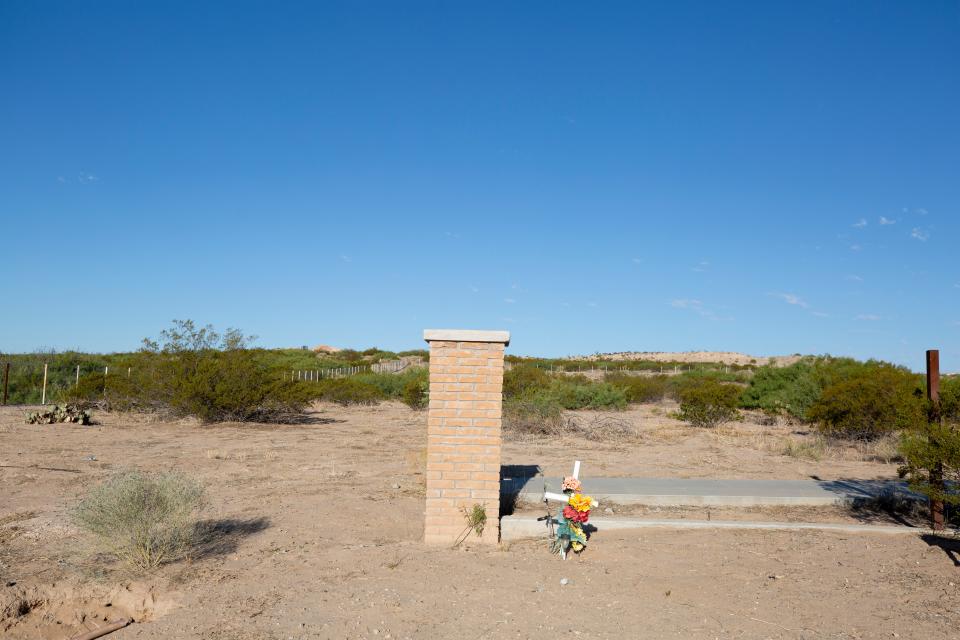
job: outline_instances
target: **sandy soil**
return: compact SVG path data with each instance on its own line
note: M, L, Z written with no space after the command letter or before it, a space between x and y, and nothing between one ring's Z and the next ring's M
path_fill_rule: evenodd
M952 542L914 536L858 536L813 532L685 531L599 532L584 555L564 563L547 554L542 541L532 541L491 548L427 548L421 545L423 497L421 469L426 417L397 404L368 408L317 407L311 424L279 427L228 424L154 423L130 416L98 416L98 427L23 425L23 409L0 408L0 633L9 638L64 638L127 614L138 621L108 638L540 638L560 635L603 638L960 638L958 552ZM736 426L751 435L708 434L690 430L682 437L660 408L646 407L615 416L641 428L635 441L598 445L580 440L511 442L506 445L505 464L540 464L547 473L563 473L574 455L584 460L584 475L658 475L735 477L890 477L893 465L845 458L806 461L784 456L763 445L764 438L797 437L788 427ZM94 548L70 525L66 512L85 488L123 467L184 470L206 482L212 507L207 515L224 534L218 543L148 576L132 576Z

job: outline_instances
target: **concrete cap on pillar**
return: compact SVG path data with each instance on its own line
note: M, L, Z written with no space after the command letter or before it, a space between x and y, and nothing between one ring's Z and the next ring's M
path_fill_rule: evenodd
M426 342L437 341L464 342L478 342L501 343L509 346L510 338L510 332L498 330L476 330L454 329L428 329L424 330L423 337Z

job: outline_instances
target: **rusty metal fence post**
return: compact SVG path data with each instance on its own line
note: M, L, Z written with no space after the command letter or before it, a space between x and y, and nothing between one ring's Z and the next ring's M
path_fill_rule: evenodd
M927 398L930 404L929 422L933 423L941 420L939 387L940 383L939 350L927 350L926 355L926 376ZM944 530L944 501L938 498L930 500L931 522L932 529L936 531ZM945 488L942 463L937 463L930 471L930 483L934 491L942 495Z

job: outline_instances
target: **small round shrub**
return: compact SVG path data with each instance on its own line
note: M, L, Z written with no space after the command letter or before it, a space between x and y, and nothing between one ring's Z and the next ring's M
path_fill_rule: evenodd
M79 527L93 534L100 544L119 558L139 570L149 570L178 559L199 540L198 515L204 503L204 489L199 483L181 474L173 472L149 473L138 471L127 471L113 475L100 485L90 489L72 512L73 519Z
M696 427L713 428L740 418L737 408L740 401L741 390L735 385L722 383L709 378L701 379L697 384L686 384L679 393L680 408L677 414L678 418Z

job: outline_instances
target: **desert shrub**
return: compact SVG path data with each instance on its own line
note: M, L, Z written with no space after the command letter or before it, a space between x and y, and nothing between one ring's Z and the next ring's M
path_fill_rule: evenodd
M885 434L915 425L924 420L924 405L919 377L904 369L888 365L875 365L860 369L847 378L825 387L820 396L807 411L808 418L817 423L820 430L827 435L844 439L873 440Z
M204 503L204 491L201 485L185 476L175 472L149 473L138 471L129 471L116 474L100 485L89 490L72 512L73 520L82 528L93 534L100 544L136 569L149 570L178 559L198 540L198 515Z
M600 383L592 382L586 379L565 378L556 380L547 392L555 397L563 408L572 410L588 408L593 409L624 409L627 403L626 395L623 389L608 383Z
M384 398L395 399L400 399L403 393L403 390L409 380L408 370L400 374L386 373L363 373L351 377L351 379L376 387L380 392Z
M135 378L114 374L104 375L101 371L80 377L79 383L62 392L61 397L64 401L86 410L95 408L107 411L132 411L141 410L146 411L158 405L149 400L137 382L140 376L139 372Z
M960 378L945 378L941 380L940 401L940 419L930 420L931 415L923 416L905 430L899 449L904 461L899 470L900 476L908 479L911 488L933 500L938 500L952 505L960 504L960 434ZM934 410L925 400L924 407L929 413Z
M315 384L314 392L317 399L336 403L344 406L353 405L370 405L377 404L384 396L380 389L372 385L353 378L324 379Z
M778 367L766 366L758 368L741 397L741 407L748 409L759 409L772 414L785 413L797 419L805 419L808 410L820 396L821 388L817 378L815 368L808 362L800 361L786 367Z
M504 433L507 438L518 438L526 436L560 436L564 430L563 408L556 399L546 394L524 399L510 399L505 401L503 407L503 425Z
M667 383L669 390L669 395L679 401L685 392L690 389L695 389L704 385L726 383L735 388L739 384L744 384L749 378L750 372L725 372L721 370L697 370L687 371L680 374L668 377Z
M519 365L504 373L503 384L503 393L505 398L519 398L549 388L554 380L552 376L540 369L529 365Z
M313 396L306 384L282 380L280 373L266 366L255 352L246 348L247 338L233 329L220 336L210 326L198 328L190 321L175 321L173 328L162 332L160 341L145 340L145 350L130 359L132 375L88 376L66 394L73 401L110 410L135 410L152 411L171 417L194 416L205 422L224 421L283 422L297 420Z
M696 427L713 428L739 418L738 408L741 390L736 386L709 379L705 379L696 384L687 385L681 389L679 398L680 408L677 414L678 418Z
M427 370L421 368L416 375L408 376L403 388L401 397L403 402L414 409L421 409L427 407L429 400L429 379Z
M668 377L663 375L651 376L636 376L617 373L605 375L605 381L623 390L627 403L647 403L661 401L667 395L669 388Z

